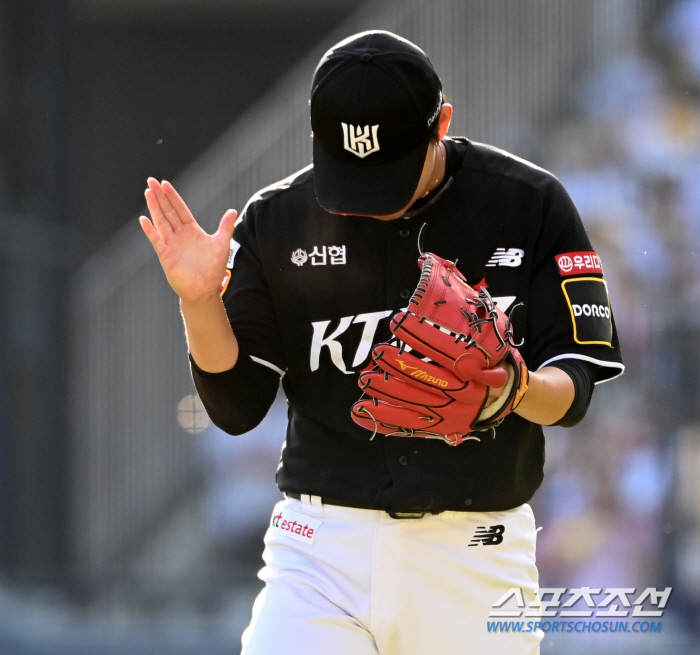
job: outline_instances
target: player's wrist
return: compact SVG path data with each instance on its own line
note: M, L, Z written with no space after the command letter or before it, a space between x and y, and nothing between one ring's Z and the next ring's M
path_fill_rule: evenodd
M556 423L565 415L572 403L575 396L575 388L572 380L563 370L552 367L546 367L529 373L529 383L527 393L523 394L522 402L514 409L515 413L529 421L543 425L551 425Z
M182 311L191 311L196 312L205 311L216 307L217 309L223 305L220 292L216 291L195 295L179 295L180 306Z

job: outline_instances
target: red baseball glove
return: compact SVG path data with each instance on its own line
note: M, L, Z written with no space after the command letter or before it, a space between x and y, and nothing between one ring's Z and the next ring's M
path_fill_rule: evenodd
M417 288L409 302L409 310L394 315L390 329L398 339L453 372L462 380L476 380L490 386L501 387L506 381L506 373L498 365L508 358L519 370L522 360L513 339L510 317L497 308L487 291L479 293L469 286L454 264L430 253L424 253L419 260L422 271Z
M409 303L409 310L393 316L391 330L399 341L397 345L379 344L373 351L374 368L360 374L359 385L370 398L361 399L352 408L353 420L364 427L388 435L440 438L453 445L459 444L472 433L494 428L516 407L527 389L528 371L513 341L510 318L498 309L486 290L478 293L468 285L453 263L426 252L418 261L423 270L419 283ZM489 387L504 388L499 398L487 406ZM412 349L433 361L426 361L406 352Z
M453 445L461 444L465 435L477 430L477 420L485 405L488 395L488 387L477 382L461 380L448 370L433 363L426 362L391 344L379 344L373 351L374 368L361 374L359 384L369 398L357 402L352 408L352 418L360 425L376 432L389 435L431 437L443 439Z

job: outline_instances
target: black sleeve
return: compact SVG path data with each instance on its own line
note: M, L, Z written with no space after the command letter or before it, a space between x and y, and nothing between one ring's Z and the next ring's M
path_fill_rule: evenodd
M230 370L218 373L207 372L200 369L190 355L191 370L195 387L210 418L215 425L229 434L238 435L252 430L263 420L275 398L279 387L280 375L273 370L255 362L248 355L241 352L235 366Z
M543 189L543 218L535 249L527 307L528 311L527 364L533 370L563 359L583 360L593 364L596 383L614 378L624 370L618 337L602 267L572 201L559 181L552 177ZM571 266L566 266L559 261L566 261Z
M222 297L230 323L241 350L236 365L230 370L220 373L205 372L190 358L194 383L206 410L215 425L230 434L241 434L254 428L262 421L273 402L286 367L274 306L269 292L265 272L261 263L255 228L255 195L237 222L222 290Z
M583 419L588 409L592 396L596 375L596 366L592 363L577 359L563 359L552 362L549 365L560 369L567 373L574 383L575 396L571 406L563 417L552 425L563 427L572 427Z

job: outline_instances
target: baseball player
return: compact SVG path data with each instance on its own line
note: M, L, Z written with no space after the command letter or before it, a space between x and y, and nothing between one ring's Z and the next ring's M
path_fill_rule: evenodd
M535 521L528 502L542 481L544 457L543 425L574 426L586 413L594 385L621 374L623 366L601 265L568 194L552 174L498 149L447 135L453 108L444 100L440 79L424 51L388 31L355 34L327 51L313 77L310 103L314 164L255 194L239 217L229 210L213 236L203 232L171 184L149 179L146 197L151 216L140 220L181 303L195 385L214 423L231 434L245 433L263 420L281 381L289 404L289 421L276 482L286 497L272 511L260 577L265 583L242 641L245 655L281 653L312 655L424 655L428 653L537 653L542 634L532 623L515 632L489 632L486 623L493 604L514 588L528 605L536 598Z

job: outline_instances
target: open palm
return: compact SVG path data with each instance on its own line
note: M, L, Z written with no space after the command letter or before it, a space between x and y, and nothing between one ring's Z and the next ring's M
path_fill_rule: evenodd
M173 289L184 301L197 302L217 294L224 275L237 213L229 209L222 218L218 230L212 235L207 234L196 221L185 203L172 185L166 181L161 182L149 177L145 197L153 222L144 216L140 216L140 224L155 250L168 280Z

